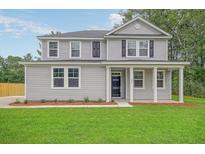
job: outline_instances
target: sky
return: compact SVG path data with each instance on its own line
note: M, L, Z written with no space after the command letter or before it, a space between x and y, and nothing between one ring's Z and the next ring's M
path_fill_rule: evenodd
M123 21L121 17L118 13L122 10L83 10L77 10L72 9L70 10L0 10L0 56L7 57L8 55L19 56L23 56L30 52L33 56L37 55L36 49L39 49L39 42L36 36L47 34L51 31L69 32L73 31L86 30L94 30L98 29L103 30L107 30L112 29L115 24L119 24Z

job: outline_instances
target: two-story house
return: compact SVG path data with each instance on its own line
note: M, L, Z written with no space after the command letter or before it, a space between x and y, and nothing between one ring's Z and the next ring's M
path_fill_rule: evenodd
M183 70L184 66L190 64L187 62L180 62L168 61L168 41L171 37L171 35L140 17L136 18L110 31L94 30L52 34L51 35L37 36L42 45L42 56L40 61L26 62L22 62L25 66L25 91L26 99L31 100L52 100L56 99L61 100L67 100L71 99L78 100L83 100L86 96L91 100L95 100L102 99L108 102L117 98L125 99L131 102L142 100L153 100L153 102L158 102L158 100L170 100L172 92L172 70L175 69L179 70L179 101L183 103Z

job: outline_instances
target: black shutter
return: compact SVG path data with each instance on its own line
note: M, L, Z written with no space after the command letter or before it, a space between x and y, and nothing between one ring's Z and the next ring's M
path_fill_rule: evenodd
M122 57L125 57L126 55L126 40L122 40Z
M93 41L92 44L92 53L93 57L100 57L100 42L98 41Z
M154 56L154 40L150 40L150 44L149 42L150 46L150 50L149 48L150 55L150 58L153 58Z

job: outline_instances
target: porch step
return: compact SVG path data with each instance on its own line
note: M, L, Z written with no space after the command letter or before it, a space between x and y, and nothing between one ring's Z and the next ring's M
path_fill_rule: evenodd
M119 107L131 107L133 106L129 104L127 100L123 100L115 99L117 100L113 100L118 104Z

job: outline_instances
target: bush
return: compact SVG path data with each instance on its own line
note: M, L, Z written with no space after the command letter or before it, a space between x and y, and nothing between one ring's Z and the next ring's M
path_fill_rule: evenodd
M56 104L58 100L56 99L58 98L54 99L54 101Z
M28 102L29 101L25 99L24 102L24 104L27 104Z
M17 99L16 98L15 103L20 103L20 101L21 100Z
M100 98L99 97L98 102L103 102L103 99Z
M90 101L89 98L90 97L84 97L84 102L86 102L86 103Z
M45 103L46 102L45 99L41 99L41 103Z
M74 99L69 99L68 101L69 103L73 103L74 101Z

